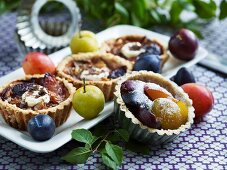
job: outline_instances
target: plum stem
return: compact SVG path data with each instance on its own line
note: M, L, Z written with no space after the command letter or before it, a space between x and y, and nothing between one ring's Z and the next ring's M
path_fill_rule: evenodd
M182 40L182 37L179 35L175 36L180 40Z
M84 93L86 93L86 89L85 78L83 78L83 87Z
M102 143L102 142L106 142L107 144L108 141L106 139L110 134L111 133L114 131L109 131L111 132L108 132L105 136L100 142L97 146L97 147L94 148L93 153L95 153L98 149Z

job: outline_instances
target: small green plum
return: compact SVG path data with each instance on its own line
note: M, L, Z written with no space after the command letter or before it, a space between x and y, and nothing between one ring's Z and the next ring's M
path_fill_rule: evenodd
M86 119L91 119L97 117L98 114L103 110L105 102L105 98L103 93L98 87L91 85L84 85L84 87L79 88L75 93L73 97L73 102L72 100L73 107L77 113L81 116Z
M94 33L89 31L81 31L77 33L72 37L70 44L70 47L73 54L75 54L81 52L92 52L97 51L99 47L98 42L96 38Z

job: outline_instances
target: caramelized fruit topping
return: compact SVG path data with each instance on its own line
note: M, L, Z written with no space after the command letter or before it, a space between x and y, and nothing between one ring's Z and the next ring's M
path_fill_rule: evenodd
M152 107L152 111L156 117L156 119L160 121L161 125L162 128L167 130L168 129L175 129L179 128L182 124L183 120L183 118L181 114L181 111L178 105L170 99L166 98L159 98L155 100Z
M130 112L142 123L147 126L151 128L161 129L178 129L181 125L186 123L188 118L188 108L186 104L182 101L178 100L171 95L168 91L156 84L152 83L145 83L141 81L135 80L128 80L123 82L121 86L121 90L122 98Z
M13 96L22 96L22 94L30 89L33 85L33 83L29 83L23 82L24 83L20 83L13 86L12 89Z
M124 82L123 82L121 86L121 91L122 95L124 93L128 93L134 91L144 92L143 91L144 87L144 83L140 81L132 80L128 80Z
M120 67L116 69L111 71L109 76L107 77L113 79L123 76L126 72L127 70L127 67L125 66L121 66L123 67Z
M144 89L145 93L152 101L158 98L172 98L172 95L165 93L163 90L150 87L151 86L145 86Z
M157 43L153 43L150 45L146 46L145 51L146 49L146 52L151 54L160 55L163 53L161 48Z
M136 114L136 118L142 122L142 124L143 124L151 128L153 128L160 129L161 127L161 125L159 121L157 120L155 115L147 109L145 108L140 107L140 108L137 115Z
M180 112L183 119L182 118L182 122L184 125L187 121L188 119L188 108L185 102L181 101L180 101L176 102L176 103L180 109Z
M123 94L122 93L122 98L126 105L129 110L135 115L137 115L139 111L140 108L143 107L141 108L146 108L148 109L152 104L152 103L147 97L145 94L135 91L132 92Z
M44 87L46 87L48 89L51 100L53 103L57 104L63 101L66 96L68 96L68 92L67 90L62 83L58 82L54 75L52 75L48 73L46 73L44 77L43 82Z

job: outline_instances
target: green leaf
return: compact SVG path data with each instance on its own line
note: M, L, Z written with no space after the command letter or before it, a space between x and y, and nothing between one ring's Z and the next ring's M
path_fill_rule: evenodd
M159 14L158 16L158 12L155 10L151 10L150 13L152 17L155 22L156 23L160 23L161 20Z
M114 3L114 7L115 9L114 14L111 15L111 17L109 17L108 21L108 25L119 24L119 23L124 24L128 24L129 20L129 14L127 10L121 3L117 2ZM109 24L110 23L112 24Z
M128 18L129 16L127 9L121 4L119 2L115 2L114 7L115 5L115 10L125 17Z
M93 136L93 140L89 143L87 143L86 142L85 147L90 148L92 147L90 146L94 147L92 146L96 144L94 143L96 143L100 140L102 140L100 138L102 137L99 137Z
M9 1L4 0L0 0L0 15L1 15L6 12L10 10L15 10L19 5L21 1L19 0L12 0L14 1L10 0L12 1L7 0Z
M170 16L172 23L175 23L179 21L180 19L180 15L183 10L183 9L179 2L178 1L174 1L172 4L170 12Z
M219 19L221 20L227 17L227 0L222 0L220 6L220 12Z
M62 157L62 159L70 163L75 164L82 164L86 162L90 155L92 151L89 149L85 147L86 148L82 147L77 147L79 148L76 148L69 152L69 153Z
M110 144L108 141L105 146L105 148L106 152L109 156L117 165L121 165L123 158L123 153L122 148L116 145Z
M117 13L116 13L112 16L106 21L108 26L112 26L120 23L120 15Z
M137 153L145 154L145 155L149 154L149 149L148 145L146 145L137 141L133 140L131 140L126 144L126 148L131 151Z
M128 142L129 138L129 134L127 130L123 129L115 129L115 131L111 134L113 135L109 135L107 138L107 140L111 141L113 143L117 142L122 141L122 139L126 142Z
M195 9L195 7L193 5L192 0L178 0L179 3L184 10L190 11L194 11Z
M141 26L141 20L134 14L136 13L131 13L132 24L139 27Z
M197 19L192 19L194 20L191 20L187 22L182 24L182 27L189 29L195 33L198 38L203 39L203 36L201 32L199 31L203 28L200 27L202 26L197 23Z
M116 131L119 133L122 138L122 140L123 138L125 142L128 142L129 138L129 134L127 130L123 129L117 129Z
M209 0L208 2L200 0L193 0L193 3L195 7L195 11L200 18L206 19L210 19L216 16L216 11L217 7L215 2L213 0Z
M132 4L133 8L134 11L136 16L141 19L143 19L145 14L146 6L146 4L144 0L133 0Z
M77 140L77 141L89 144L91 144L94 139L94 137L91 132L85 129L75 129L77 130L73 130L71 134L73 139Z
M123 129L116 129L116 132L120 135L123 140L124 138L124 141L128 142L129 138L129 134L127 130Z
M97 18L101 18L102 17L101 12L100 13L97 9L97 6L91 6L90 9L90 11L92 14L93 15Z
M4 1L0 1L0 11L4 11L6 8L5 2Z
M112 169L115 169L113 170L117 169L117 166L116 162L114 162L108 154L104 151L102 151L101 154L102 160L104 164Z
M164 8L168 9L170 6L171 8L171 6L173 2L173 0L164 0L161 2L162 1L158 1L160 4L160 8L166 9Z
M107 132L108 134L109 129L108 131L107 125L99 124L97 124L92 130L93 135L98 136L104 136Z

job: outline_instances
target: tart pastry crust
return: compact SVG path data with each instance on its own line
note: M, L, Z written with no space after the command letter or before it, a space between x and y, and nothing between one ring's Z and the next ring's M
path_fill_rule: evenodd
M194 110L192 104L192 100L190 100L187 94L183 90L183 89L178 86L173 82L156 73L144 71L138 72L132 72L122 77L117 83L116 88L115 86L116 91L114 92L115 96L115 112L116 116L122 125L129 130L129 131L134 138L143 142L147 142L156 145L166 143L174 139L176 136L190 128L193 123L193 118L195 117ZM177 129L171 130L158 129L150 128L144 125L129 111L124 102L121 96L121 84L127 80L140 80L144 82L149 82L157 84L165 89L173 95L173 97L186 103L188 107L188 121Z
M168 60L169 56L167 52L167 47L162 43L159 40L155 39L150 39L143 35L138 35L134 34L136 35L128 35L122 36L118 38L110 39L104 42L102 45L101 51L109 53L112 53L112 49L115 48L123 47L124 44L120 42L117 42L120 38L124 43L125 41L130 42L140 42L144 39L148 42L149 40L149 43L152 42L156 44L161 48L162 54L161 56L160 54L161 62L161 66L163 67L167 60ZM119 53L119 49L118 52L113 52L114 55L120 55L115 53ZM135 60L131 60L131 64L132 62L134 65ZM145 43L146 45L146 42Z
M57 127L63 124L67 119L69 117L72 103L72 98L74 93L76 89L67 81L58 77L56 77L57 81L62 82L68 91L69 95L66 99L57 105L46 109L36 110L30 109L32 108L24 109L23 109L19 107L14 104L11 104L6 101L3 101L0 97L0 111L6 123L7 123L12 127L22 130L26 130L28 121L33 117L39 114L46 114L53 118ZM17 81L19 81L42 78L45 76L43 75L29 75L24 78L16 80ZM12 82L0 88L0 93L12 83L15 82L15 81Z
M77 88L79 88L83 86L83 81L80 79L72 77L72 75L66 73L64 70L67 66L67 64L73 61L77 62L86 61L96 58L104 60L106 62L114 68L125 66L127 70L125 71L131 71L132 69L132 64L128 61L120 57L116 56L112 54L103 53L97 52L93 52L95 53L85 53L75 54L67 57L58 65L57 69L57 73L60 77L64 78L74 85ZM97 80L86 80L86 84L89 85L94 85L101 89L104 94L106 102L107 101L112 100L114 96L113 94L115 86L116 83L119 78L113 78L115 79Z

